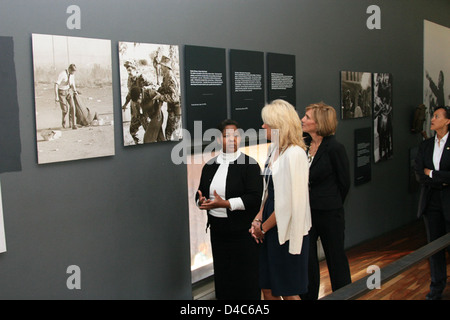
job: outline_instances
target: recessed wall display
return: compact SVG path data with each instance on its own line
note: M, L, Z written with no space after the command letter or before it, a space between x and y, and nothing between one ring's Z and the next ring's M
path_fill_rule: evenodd
M435 132L430 129L431 118L434 112L434 107L439 106L450 105L450 28L425 20L424 21L424 72L423 85L424 89L423 98L423 102L426 107L426 117L424 125L424 129L428 138L433 136Z
M355 169L354 182L356 186L363 184L370 181L371 179L371 127L366 128L356 129L354 132L354 143L355 165Z
M19 109L17 95L17 88L15 68L14 57L14 43L12 37L0 37L0 102L0 173L4 172L21 171L21 148L19 118Z
M372 77L371 73L363 72L341 71L341 119L351 119L364 117L368 117L372 115Z
M227 117L226 59L225 53L225 49L217 48L193 46L185 46L186 109L187 127L192 139L199 141L203 141L203 133L210 128L215 128L223 120ZM194 125L197 132L201 133L201 137L194 136Z
M111 56L111 40L36 34L32 34L34 73L37 154L39 164L82 159L114 155L114 129Z
M155 142L177 140L182 139L181 116L181 101L179 55L178 45L171 45L125 42L119 42L120 77L121 81L122 117L124 146Z
M392 158L393 154L393 108L392 85L392 74L388 73L373 73L373 153L374 151L373 158L375 163Z
M264 86L264 52L236 50L230 50L231 88L231 118L239 122L243 130L252 129L258 130L262 125L260 113L265 101Z
M276 99L282 99L287 101L296 107L296 88L295 55L280 54L274 53L267 53L267 66L268 88L268 100L272 101Z

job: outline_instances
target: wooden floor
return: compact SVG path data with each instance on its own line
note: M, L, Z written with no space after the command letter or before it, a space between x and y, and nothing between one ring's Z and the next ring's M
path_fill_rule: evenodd
M375 239L367 242L347 251L353 282L368 275L367 268L371 265L376 265L381 268L402 257L416 250L427 243L425 229L422 219L417 221L409 225ZM383 284L380 289L375 289L363 296L358 300L424 300L426 295L429 291L430 277L428 258L398 276ZM331 288L325 259L320 263L321 273L321 282L319 298L331 293ZM450 285L449 284L443 294L442 300L450 300ZM447 272L450 277L450 263L447 264ZM450 262L450 259L447 254L448 262Z

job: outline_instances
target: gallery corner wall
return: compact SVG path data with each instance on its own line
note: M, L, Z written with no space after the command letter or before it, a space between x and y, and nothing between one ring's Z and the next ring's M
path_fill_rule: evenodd
M171 151L176 142L124 147L121 127L114 127L115 156L39 165L37 159L32 46L32 33L104 39L111 41L111 49L114 115L117 123L121 118L118 41L176 44L180 46L180 66L184 64L182 52L185 44L296 55L297 110L302 115L307 104L322 100L338 108L340 97L340 71L385 72L393 74L394 121L394 158L372 165L372 181L359 186L352 186L346 204L346 246L352 246L415 220L417 195L408 191L409 167L409 149L420 143L420 137L410 133L411 114L416 106L422 103L423 81L423 19L450 27L450 4L447 0L433 1L422 0L370 1L348 0L323 0L175 1L138 0L131 3L117 0L75 1L81 11L80 28L69 28L71 13L68 9L74 1L0 1L0 36L13 37L19 113L21 152L21 171L0 174L4 223L7 251L0 254L0 299L188 299L192 297L190 268L188 203L186 166L171 163ZM354 130L372 126L370 119L339 120L337 138L345 145L353 168ZM368 29L367 22L371 15L366 9L371 5L377 5L381 11L381 29ZM70 289L67 284L74 265L79 267L81 274L81 289ZM185 80L181 73L182 88Z

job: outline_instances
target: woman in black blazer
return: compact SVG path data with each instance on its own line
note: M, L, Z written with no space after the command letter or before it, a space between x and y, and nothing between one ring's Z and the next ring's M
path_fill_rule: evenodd
M312 227L310 231L309 285L309 292L300 297L313 300L318 298L320 279L319 263L317 253L317 241L320 236L326 258L333 292L334 291L352 282L348 261L344 249L344 235L345 225L343 204L350 187L350 175L348 158L344 146L337 141L334 135L337 127L337 118L334 108L321 102L309 105L306 109L306 113L302 120L303 132L310 134L305 139L308 149L308 156L310 164L309 179L309 191L312 221Z
M420 145L415 161L415 169L416 177L421 185L421 189L418 214L419 217L423 215L427 231L428 241L432 241L450 232L450 142L449 138L450 111L450 107L437 107L434 112L430 129L436 131L436 136L423 141ZM430 257L430 266L431 280L430 291L425 298L431 300L441 299L442 293L446 285L447 279L445 249Z
M242 153L238 150L240 142L239 125L234 120L225 120L219 125L220 135L217 140L222 146L221 154L212 159L203 167L196 199L200 209L207 210L213 257L215 292L217 299L236 300L256 300L261 298L257 269L259 257L258 246L248 232L249 227L260 208L262 198L263 182L260 167L256 160Z

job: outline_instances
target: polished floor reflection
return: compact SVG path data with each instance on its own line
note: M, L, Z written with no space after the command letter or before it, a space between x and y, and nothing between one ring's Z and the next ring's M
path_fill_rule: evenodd
M413 223L360 245L347 251L352 277L352 282L358 280L368 275L367 268L371 265L376 265L381 268L414 251L427 243L426 238L425 228L422 220L418 220ZM426 259L386 283L382 284L381 289L374 289L358 299L360 300L424 300L429 290L430 277L428 260ZM331 293L331 287L325 260L320 263L321 271L321 285L319 294L319 298L327 295ZM442 300L450 300L450 286L449 284L443 294ZM449 277L450 275L450 259L447 253L447 271Z

